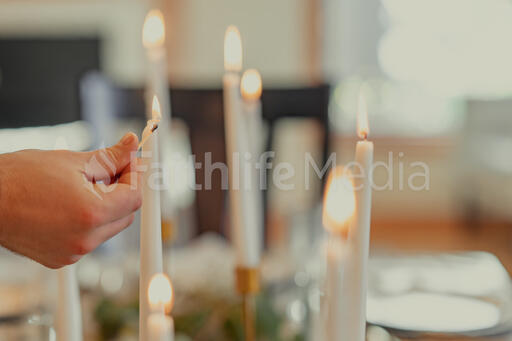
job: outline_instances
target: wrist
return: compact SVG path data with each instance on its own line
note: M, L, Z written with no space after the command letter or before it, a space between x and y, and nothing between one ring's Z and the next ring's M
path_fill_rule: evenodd
M7 175L8 173L7 168L8 162L7 157L8 159L8 154L0 154L0 245L4 245L3 244L5 238L5 234L6 216L7 195L6 190L7 192Z

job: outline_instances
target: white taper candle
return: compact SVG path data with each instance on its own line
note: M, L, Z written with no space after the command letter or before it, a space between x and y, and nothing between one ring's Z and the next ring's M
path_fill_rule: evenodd
M76 276L75 265L73 264L60 269L57 271L58 277L58 292L56 318L55 324L56 338L57 341L80 341L83 339L82 330L82 322L80 296L78 284Z
M148 100L155 94L159 99L161 106L162 120L161 124L167 126L171 116L168 78L167 67L167 59L165 47L165 24L163 15L161 11L157 9L152 9L146 16L143 28L143 44L145 48L148 64Z
M263 241L263 228L264 222L263 203L263 199L260 181L260 168L256 167L263 149L263 129L261 97L262 89L261 78L257 70L249 69L244 72L241 81L241 93L243 98L242 109L241 122L243 126L240 130L241 137L245 140L241 143L247 143L248 153L250 160L244 160L242 177L244 181L242 189L244 221L245 228L250 239L249 242L255 253L253 262L259 262L260 253Z
M353 283L353 290L349 298L351 310L350 314L354 319L351 323L354 327L350 339L356 341L364 341L366 332L366 306L367 292L369 247L370 237L371 197L372 197L371 180L371 172L373 160L373 143L365 140L357 142L355 160L362 168L364 172L364 176L360 177L355 177L354 184L356 189L356 210L354 220L349 232L349 240L353 250L353 279L349 280Z
M370 235L371 201L372 201L372 181L373 159L374 147L373 143L367 140L369 129L366 104L364 97L360 93L357 124L358 135L362 140L356 143L355 160L356 166L361 173L354 177L354 184L356 191L356 207L354 219L349 230L349 240L350 244L353 249L351 264L353 271L347 285L348 293L347 299L351 310L349 315L350 319L349 323L350 329L349 340L360 341L364 341L366 333L366 310L368 271L368 266Z
M149 284L152 277L163 270L162 247L161 224L160 193L159 189L161 174L159 177L158 146L158 130L153 130L154 125L159 119L159 107L157 112L158 100L155 98L152 111L154 119L149 121L143 133L143 140L146 140L142 147L141 162L144 170L143 179L143 200L141 212L140 241L140 268L139 291L140 302L139 315L139 340L149 340L148 336L147 323L150 312L150 308L147 296Z
M161 313L151 313L148 318L148 341L174 341L174 324L172 318Z
M148 341L174 341L174 323L172 317L164 315L171 310L174 299L174 292L169 278L164 273L158 273L152 277L148 289L147 296L151 312L147 318L148 336Z
M341 236L333 235L328 237L326 244L326 263L324 309L324 314L322 317L326 323L324 341L333 341L342 340L343 331L343 302L345 298L343 296L343 284L344 274L346 267L348 252L347 254L346 243Z
M347 300L346 284L353 272L351 265L352 249L346 240L349 226L353 218L355 207L355 195L350 172L342 167L336 167L331 172L326 184L323 208L323 223L325 228L329 233L325 247L326 255L325 295L322 307L322 317L325 322L324 341L347 341L351 340L348 336L352 327L347 323L347 316L350 312L350 307Z
M248 141L247 126L242 117L242 101L240 91L240 74L242 59L242 51L240 34L235 26L231 26L226 30L224 53L226 73L223 78L224 113L226 144L226 150L229 172L230 183L229 190L231 237L235 247L237 265L245 267L255 267L259 265L260 250L259 233L256 229L246 223L247 201L251 194L245 187L246 177L250 175L249 165L244 158L246 153L250 152L250 146Z

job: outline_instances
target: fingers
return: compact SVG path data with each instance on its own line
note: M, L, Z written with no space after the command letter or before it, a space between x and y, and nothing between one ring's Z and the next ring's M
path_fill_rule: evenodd
M108 214L104 220L107 223L117 220L139 209L142 203L142 194L139 186L136 188L131 188L131 186L126 184L117 184L112 191L102 195L103 199L102 207ZM135 176L139 176L136 173Z
M140 159L133 159L130 163L118 176L118 183L123 184L127 184L133 187L136 186L141 186L142 182L142 177L143 171L141 167L139 167Z
M122 139L115 145L111 147L90 152L85 154L86 161L84 169L84 173L89 181L103 181L108 184L112 178L114 178L124 170L124 168L128 166L135 155L138 144L138 138L135 134L130 132L124 135Z
M90 242L93 246L94 249L101 244L114 236L129 226L133 223L135 217L135 213L132 213L127 216L103 226L96 229L89 238Z
M68 247L61 250L53 257L49 257L49 261L44 261L43 265L52 268L58 268L62 266L72 264L78 261L83 256L95 250L100 245L120 232L127 227L131 225L135 217L135 213L132 213L120 219L96 228L88 233L77 237L68 243Z
M124 217L139 209L142 203L142 173L136 170L135 161L120 174L117 183L111 185L97 184L93 185L96 192L101 199L94 203L100 211L101 216L101 225L115 221Z

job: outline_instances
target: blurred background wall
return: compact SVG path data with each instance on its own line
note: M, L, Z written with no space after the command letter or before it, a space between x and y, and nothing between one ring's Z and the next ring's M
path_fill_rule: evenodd
M312 81L314 46L312 31L312 21L316 12L314 0L250 1L222 0L218 1L198 0L171 0L163 3L168 24L167 32L170 39L168 48L171 82L178 84L192 84L219 85L223 70L223 42L225 29L228 24L233 24L238 27L243 38L244 60L244 67L259 69L266 84L307 84Z
M311 78L311 57L313 53L310 28L313 14L311 0L299 0L244 2L229 0L216 1L196 0L185 1L174 0L157 3L163 9L167 22L169 73L174 85L219 85L223 69L223 41L226 25L230 23L238 26L244 38L245 66L259 68L264 78L276 82L296 82L307 83ZM92 37L101 39L101 60L105 73L124 85L137 85L143 82L145 62L140 30L149 3L137 0L91 1L82 0L62 1L58 0L28 1L1 0L0 5L0 34L5 37Z
M399 235L408 235L419 244L436 229L449 240L465 229L480 225L481 221L497 221L502 248L510 242L509 215L510 192L511 164L504 161L510 153L510 143L512 79L509 64L512 59L512 49L506 41L512 32L512 2L505 0L412 1L408 0L294 0L271 1L205 0L173 0L150 3L136 0L89 1L81 0L53 0L27 1L0 0L0 39L2 43L44 40L64 41L89 39L98 43L98 69L119 86L140 88L145 82L146 61L141 42L141 29L146 10L153 5L161 7L166 18L169 80L172 86L204 88L220 87L223 70L223 36L227 24L236 24L241 31L244 47L244 66L259 68L265 89L284 85L294 87L328 82L333 87L330 108L331 149L339 153L341 161L351 160L353 152L357 95L362 87L368 101L372 139L376 145L376 159L387 163L391 151L395 176L393 190L375 192L373 216L375 236L392 239ZM405 183L416 169L410 165L418 160L430 166L429 190L417 192L399 188L398 167L403 163ZM4 91L13 69L0 65L0 93ZM479 233L476 243L484 248L486 238L497 234L474 228L471 233ZM32 84L34 93L51 83L51 77L46 77L46 83ZM376 174L376 183L386 180L386 171L380 168ZM26 91L24 85L14 98ZM3 110L2 116L14 115Z
M95 38L101 40L100 57L102 68L106 74L122 84L133 85L140 85L144 79L144 70L145 62L141 39L140 27L142 26L147 6L145 2L136 0L92 1L79 0L65 1L52 0L32 1L21 1L1 0L0 5L0 37L12 39L43 38Z

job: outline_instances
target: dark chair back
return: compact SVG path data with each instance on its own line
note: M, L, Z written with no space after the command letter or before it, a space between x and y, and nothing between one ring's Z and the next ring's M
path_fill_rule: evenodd
M223 111L223 104L222 89L184 89L172 88L171 93L172 116L183 119L189 126L192 149L197 161L204 165L206 153L211 153L212 163L219 162L226 163ZM315 87L279 89L264 89L262 96L262 113L269 126L269 132L266 144L266 150L272 150L274 134L274 127L277 121L286 117L298 117L315 119L324 127L323 152L323 163L327 160L329 145L328 110L330 95L330 88L327 84ZM226 195L221 188L221 171L214 171L212 175L212 189L199 191L196 196L197 214L197 220L200 231L221 231L225 220ZM196 183L204 185L205 172L204 167L196 171ZM263 193L266 213L267 193L266 189Z

